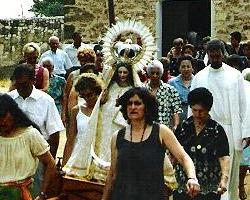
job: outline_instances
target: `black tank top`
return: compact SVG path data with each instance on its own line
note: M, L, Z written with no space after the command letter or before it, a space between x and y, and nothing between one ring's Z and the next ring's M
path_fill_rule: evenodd
M117 163L117 175L112 194L112 199L115 200L164 200L164 185L163 166L165 153L166 149L161 145L159 137L159 124L153 124L152 130L148 138L142 142L136 143L128 141L124 138L125 134L125 128L120 130L118 133L116 144L118 152Z

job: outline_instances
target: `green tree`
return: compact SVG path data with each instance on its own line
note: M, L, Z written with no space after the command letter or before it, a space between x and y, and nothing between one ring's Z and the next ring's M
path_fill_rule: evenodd
M63 16L64 14L64 0L33 0L34 4L30 10L31 11L37 16L48 16L46 17L53 16Z

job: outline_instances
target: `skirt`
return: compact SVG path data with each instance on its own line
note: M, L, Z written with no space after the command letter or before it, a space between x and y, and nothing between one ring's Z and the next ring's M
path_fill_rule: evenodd
M22 196L21 188L12 186L2 186L1 184L0 189L0 200L18 200L23 199ZM33 198L34 198L33 191L32 192L33 185L32 183L24 187L27 188L27 193L28 191Z

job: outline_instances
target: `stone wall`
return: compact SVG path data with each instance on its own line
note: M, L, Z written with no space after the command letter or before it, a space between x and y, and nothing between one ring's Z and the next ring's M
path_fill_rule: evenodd
M104 34L108 26L109 26L108 21L107 0L98 1L94 0L65 0L65 39L70 39L72 32L78 31L82 33L85 41L93 42ZM243 36L243 40L250 39L250 5L249 0L211 0L211 22L212 26L211 31L212 36L229 42L229 33L236 30L241 32ZM149 27L154 34L156 25L155 27L156 14L155 9L157 0L136 0L131 1L129 0L114 0L115 12L116 18L123 19L139 17L145 25ZM159 1L165 1L163 0L158 0Z
M20 19L4 20L0 20L0 66L7 66L15 64L19 61L22 56L21 51L24 44L31 41L37 42L43 50L47 49L47 44L48 38L52 35L57 35L62 42L66 43L70 42L72 33L75 31L81 32L84 42L91 43L95 42L101 38L105 33L109 25L107 5L107 0L98 1L94 0L65 0L65 17L45 18ZM249 0L212 0L211 25L212 23L212 36L225 40L227 42L229 37L228 34L233 31L240 31L243 36L243 40L250 39L250 7ZM114 0L115 14L117 19L121 20L130 18L134 19L135 18L140 19L155 34L156 8L156 4L157 0L136 0L132 1L128 0Z
M0 20L0 67L5 66L9 66L14 65L19 62L22 57L22 47L27 43L32 41L38 43L41 47L42 52L47 49L47 42L49 37L53 35L58 36L62 41L64 38L64 17L54 17L52 18L42 18L20 19L8 19Z
M82 34L84 42L92 43L98 40L103 37L106 32L107 28L109 27L108 10L107 11L108 3L107 5L108 0L97 1L95 0L65 0L65 39L71 39L71 35L74 31L78 31ZM128 0L114 0L115 14L117 20L121 20L131 18L133 19L139 17L143 22L146 25L154 32L155 26L155 4L156 0L136 0L132 1Z
M250 38L250 4L249 0L226 0L228 1L220 0L213 0L212 3L213 3L212 8L213 8L212 17L212 35L217 38L222 39L225 41L229 41L229 33L233 32L234 31L238 31L242 33L242 40L249 40Z

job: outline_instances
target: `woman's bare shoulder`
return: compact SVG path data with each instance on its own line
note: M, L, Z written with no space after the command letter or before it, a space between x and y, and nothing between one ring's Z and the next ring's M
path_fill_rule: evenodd
M72 114L77 114L79 110L81 107L82 106L76 105L73 107L72 106L71 113Z
M170 128L163 124L159 124L160 132L160 134L164 134L171 133L172 132Z

